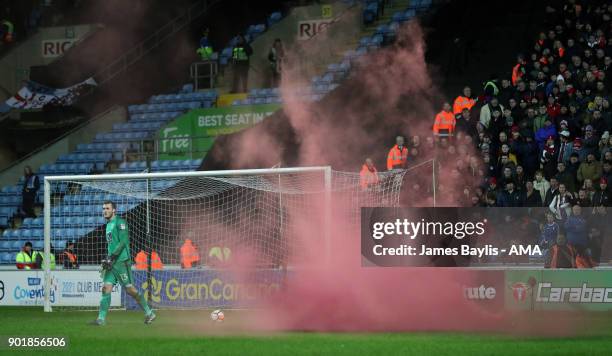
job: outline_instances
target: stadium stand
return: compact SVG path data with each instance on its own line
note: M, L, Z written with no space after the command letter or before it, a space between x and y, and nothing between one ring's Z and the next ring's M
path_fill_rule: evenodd
M212 107L216 103L217 91L193 92L193 87L189 84L184 86L178 93L154 95L146 104L128 106L129 120L125 123L115 124L111 132L97 134L93 143L79 144L73 153L61 155L55 163L41 165L36 172L40 179L47 175L73 175L109 172L111 162L120 162L116 173L142 172L148 169L146 161L127 162L125 153L140 150L142 141L151 138L161 126L187 111L198 108ZM55 249L61 249L67 240L75 240L90 233L106 223L100 216L99 207L102 201L113 198L109 196L87 194L87 190L79 192L70 192L67 185L60 185L55 194L64 194L63 203L52 208L53 225L55 234L64 240ZM36 250L41 246L43 235L43 222L41 218L25 218L17 229L11 229L13 218L20 215L22 178L17 185L3 187L0 192L0 228L5 228L2 237L2 242L15 241L11 244L3 243L0 248L3 253L0 257L0 263L14 263L14 254L22 248L24 241L31 240ZM197 169L201 164L201 159L170 161L152 161L151 171L187 171ZM118 210L123 214L138 205L138 199L133 199L126 205L119 205ZM152 191L156 192L168 189L171 185L155 185ZM42 202L42 189L38 192L37 201Z

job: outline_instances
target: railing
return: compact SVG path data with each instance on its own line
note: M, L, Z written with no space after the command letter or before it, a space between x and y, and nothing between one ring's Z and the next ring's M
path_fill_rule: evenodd
M94 76L100 85L106 83L125 71L132 65L156 48L164 41L182 29L189 24L196 18L221 0L203 0L195 3L183 14L176 17L163 26L108 65Z
M215 81L218 71L217 61L211 60L206 61L192 63L190 67L190 78L192 78L194 83L194 90L196 91L202 88L207 89L211 89L214 87ZM206 85L199 85L201 84L208 84Z

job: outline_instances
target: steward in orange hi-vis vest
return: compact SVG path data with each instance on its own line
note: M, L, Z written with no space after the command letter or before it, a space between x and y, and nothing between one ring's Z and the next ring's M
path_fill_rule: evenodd
M408 149L404 145L404 137L400 136L396 136L396 145L392 147L388 154L387 161L387 170L398 169L402 169L406 168L406 165L408 153Z
M463 96L458 96L455 100L453 106L453 112L456 116L462 113L463 109L471 110L471 108L475 105L476 101L475 99L471 98L471 88L466 86L463 90Z
M451 134L455 131L456 121L455 115L451 112L450 103L444 103L443 110L436 115L433 127L433 131L434 135L439 135L441 130L448 130L448 133Z
M379 181L377 170L373 164L372 160L368 157L365 162L362 166L360 173L360 184L363 190L368 189L371 185L376 185Z

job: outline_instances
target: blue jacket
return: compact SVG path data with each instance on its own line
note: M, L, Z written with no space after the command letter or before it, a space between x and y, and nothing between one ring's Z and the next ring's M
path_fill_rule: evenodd
M581 216L570 215L567 219L564 225L566 231L567 239L568 243L574 246L581 246L586 247L587 243L587 235L588 233L586 220Z
M552 247L556 242L557 237L559 230L559 226L555 221L551 224L545 224L540 238L539 244L546 249Z
M547 128L548 127L543 127L537 130L535 134L535 139L539 146L540 150L543 149L547 139L549 136L553 136L556 140L557 134L556 129L554 125L552 125Z

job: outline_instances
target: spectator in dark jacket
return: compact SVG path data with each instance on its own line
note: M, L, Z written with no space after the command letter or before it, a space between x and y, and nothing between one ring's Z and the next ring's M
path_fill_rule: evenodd
M514 182L510 181L506 183L506 188L498 197L497 206L504 207L521 207L523 199L521 193L514 189Z
M610 207L612 203L612 195L608 185L608 181L605 177L601 177L599 184L599 189L593 194L593 198L592 200L593 206L601 206Z
M541 196L539 192L540 191L535 190L532 181L526 181L525 185L525 189L524 200L523 206L528 207L542 207L542 203Z
M571 173L566 170L565 163L560 161L557 165L557 173L555 177L560 184L565 184L566 187L568 191L572 193L576 192L575 182L575 178Z
M22 191L22 205L23 211L26 217L36 218L34 207L37 191L39 190L40 184L38 177L34 175L30 166L26 166L24 169L24 181Z

